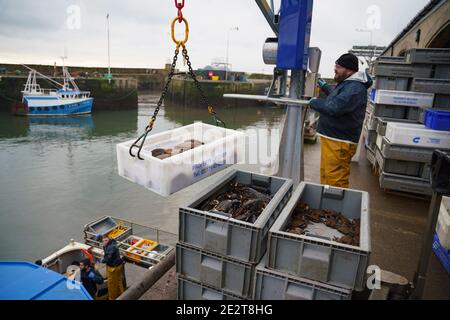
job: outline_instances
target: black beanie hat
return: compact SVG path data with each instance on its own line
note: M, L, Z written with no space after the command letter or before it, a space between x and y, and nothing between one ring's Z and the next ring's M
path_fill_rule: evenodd
M356 72L359 71L359 61L357 57L354 54L348 53L344 54L336 61L336 64L346 68L352 70Z

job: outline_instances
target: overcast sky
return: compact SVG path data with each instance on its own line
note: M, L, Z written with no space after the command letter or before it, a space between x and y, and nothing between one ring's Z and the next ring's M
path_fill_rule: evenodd
M111 63L112 67L145 67L162 68L173 56L174 45L170 38L170 24L176 13L173 0L44 0L37 1L25 0L0 0L0 63L52 64L56 61L60 66L64 52L68 57L66 64L81 66L107 66L107 32L106 13L110 13ZM215 58L226 58L227 35L230 28L238 27L239 31L230 31L229 61L236 71L271 73L273 67L265 65L262 60L262 46L266 38L273 35L254 0L185 0L186 6L183 11L190 24L190 37L187 46L194 68L205 67ZM354 45L368 45L370 41L370 32L357 32L356 29L373 29L373 45L387 45L429 1L425 0L315 0L314 5L311 45L320 47L322 51L321 72L323 76L332 76L335 59ZM280 1L275 1L275 6L279 5Z

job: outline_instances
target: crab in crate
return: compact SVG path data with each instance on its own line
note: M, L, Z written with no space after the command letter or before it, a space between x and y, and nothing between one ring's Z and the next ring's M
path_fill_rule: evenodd
M245 185L240 183L232 182L226 186L225 190L213 196L204 202L201 206L201 210L215 213L224 214L232 218L242 221L254 223L270 201L271 201L272 197L270 190L262 187Z
M359 246L360 232L360 219L349 219L342 214L336 211L328 209L316 209L310 208L304 201L299 201L292 215L290 222L286 228L286 232L292 233L300 235L305 235L309 226L312 224L322 224L329 228L339 231L343 235L340 237L333 237L333 241L349 245Z
M195 139L185 140L184 142L173 147L168 149L158 148L152 150L152 156L157 158L161 160L163 160L170 157L184 152L195 148L199 146L204 145L204 143Z

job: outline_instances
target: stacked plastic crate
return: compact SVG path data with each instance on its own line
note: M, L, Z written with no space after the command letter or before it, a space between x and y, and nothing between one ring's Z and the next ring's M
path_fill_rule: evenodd
M439 214L438 221L436 228L436 233L433 245L433 249L438 259L446 270L450 276L450 198L446 197L443 197Z
M195 200L188 205L179 209L179 242L176 247L176 265L178 285L178 300L231 300L235 299L248 300L253 299L253 282L256 265L260 262L266 251L268 233L270 228L283 209L292 194L292 180L267 176L238 170L234 170L225 175L220 181L198 195ZM269 190L271 195L270 201L254 223L246 222L234 218L228 214L217 211L204 211L204 205L225 191L231 183L237 183L256 188Z
M354 291L363 291L366 287L366 271L369 264L369 258L371 249L370 240L369 213L369 198L367 192L337 188L311 183L301 183L294 193L283 211L270 230L269 234L267 255L261 263L256 267L254 286L254 300L283 300L287 299L312 300L351 300ZM331 227L331 219L326 223L318 221L311 222L302 233L292 233L290 229L294 222L299 205L306 205L313 210L324 210L329 213L334 210L359 225L359 232L353 236L357 243L345 244L335 239L342 236L339 231Z
M410 49L403 58L381 57L374 63L372 71L375 77L375 83L371 93L365 130L367 154L369 161L378 168L380 185L383 189L399 191L423 195L431 195L431 189L429 184L430 164L433 149L450 149L450 72L450 49Z

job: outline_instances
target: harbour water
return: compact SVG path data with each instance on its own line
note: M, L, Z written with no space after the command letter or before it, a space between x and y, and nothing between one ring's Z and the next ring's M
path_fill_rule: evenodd
M44 257L65 245L71 238L82 241L82 231L85 224L104 215L111 215L176 233L178 229L178 207L184 204L201 189L218 180L224 172L214 175L167 198L161 197L117 175L116 144L135 138L142 133L155 107L152 103L140 103L137 111L102 111L85 117L57 118L37 118L15 117L7 113L0 113L0 260L20 260L33 261ZM229 128L242 130L263 129L269 132L280 127L284 113L284 108L272 106L252 106L254 107L217 110ZM162 107L152 133L157 133L197 121L211 122L211 118L204 109L184 107ZM239 166L245 169L252 169L253 165Z

